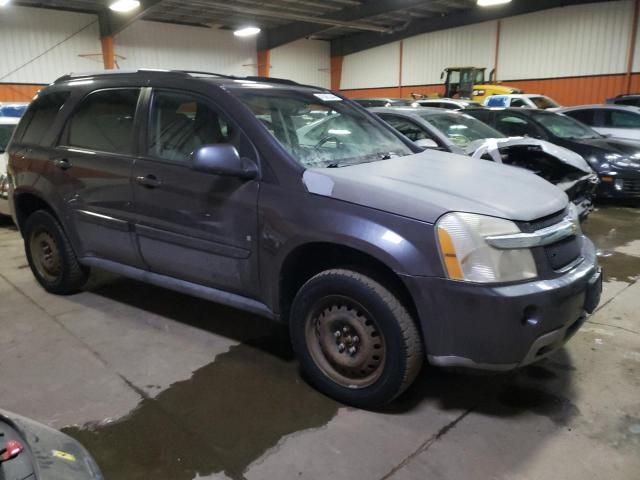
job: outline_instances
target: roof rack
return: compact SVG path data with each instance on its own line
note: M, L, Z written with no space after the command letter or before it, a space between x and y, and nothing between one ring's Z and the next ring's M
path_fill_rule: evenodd
M129 75L144 72L144 73L171 74L195 76L195 75L206 76L210 76L227 79L252 81L270 83L275 83L287 85L301 85L293 80L279 78L256 76L246 76L244 77L203 71L179 70L143 69L136 69L134 70L106 70L89 72L75 73L71 73L60 77L53 83L68 81L77 78L83 78L97 76L120 75Z

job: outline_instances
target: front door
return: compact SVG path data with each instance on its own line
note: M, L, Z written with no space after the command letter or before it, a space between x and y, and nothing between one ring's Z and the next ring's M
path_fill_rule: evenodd
M82 257L97 257L137 267L142 266L137 250L133 233L133 219L131 175L134 162L134 128L140 88L118 88L100 90L90 94L79 104L67 122L58 144L50 159L54 185L64 201L67 216L75 227L76 240L80 246Z
M135 209L139 219L136 230L141 255L149 271L200 284L227 290L246 296L255 296L258 291L257 264L257 207L259 182L193 171L191 165L192 154L199 146L223 143L230 143L236 147L241 156L257 162L257 153L244 133L207 99L191 93L172 90L154 90L149 108L144 155L136 161L133 175Z

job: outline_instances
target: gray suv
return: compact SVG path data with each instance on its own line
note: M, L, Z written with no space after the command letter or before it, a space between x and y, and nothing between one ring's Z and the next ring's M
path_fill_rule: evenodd
M366 408L386 404L405 390L417 376L425 358L433 365L506 371L536 361L561 347L597 306L601 289L601 274L592 243L582 235L575 210L562 191L528 171L436 151L423 151L359 105L329 91L282 80L185 72L140 71L63 77L37 95L9 144L10 205L23 237L28 260L35 277L48 292L65 295L81 290L92 266L238 308L289 324L292 343L308 380L321 391L345 403Z

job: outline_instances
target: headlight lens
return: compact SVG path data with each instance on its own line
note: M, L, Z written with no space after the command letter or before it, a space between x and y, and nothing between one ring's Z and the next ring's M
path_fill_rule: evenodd
M621 168L640 168L640 163L632 161L632 158L635 158L635 154L631 159L626 157L622 155L613 153L614 154L608 154L604 155L604 159L611 164Z
M495 283L519 281L537 277L537 271L532 253L529 249L500 250L492 247L484 239L489 236L521 233L516 224L507 220L475 214L454 212L445 215L438 221L436 228L440 253L446 273L450 279L479 283Z

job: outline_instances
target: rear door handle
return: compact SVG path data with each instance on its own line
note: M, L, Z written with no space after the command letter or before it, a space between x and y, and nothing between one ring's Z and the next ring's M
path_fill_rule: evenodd
M67 159L57 159L53 161L54 165L62 170L67 170L72 167L72 166L71 162Z
M135 179L137 183L145 187L150 188L156 188L160 186L162 182L154 175L150 174L145 176L137 176Z

